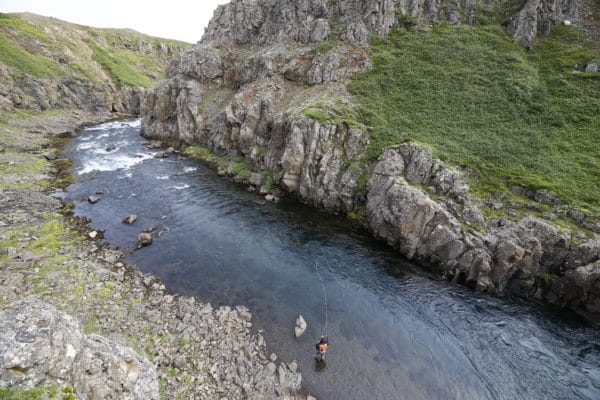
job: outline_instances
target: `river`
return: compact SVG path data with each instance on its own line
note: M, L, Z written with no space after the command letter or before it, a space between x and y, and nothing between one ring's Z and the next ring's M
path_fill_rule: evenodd
M600 331L572 314L551 311L539 305L481 295L432 276L343 219L304 206L286 198L278 204L266 203L262 196L222 177L201 163L173 155L163 160L152 157L157 150L145 149L146 140L139 135L140 120L109 122L86 129L64 147L64 156L73 160L74 183L59 196L75 204L75 214L91 218L91 228L105 230L105 241L128 254L126 260L146 272L160 276L170 292L195 296L214 305L245 305L251 307L255 329L262 329L270 349L285 361L298 360L307 389L322 400L351 399L600 399ZM324 364L314 362L314 345L327 328L331 348ZM155 240L152 246L135 251L137 233L156 225ZM308 323L308 330L299 340L292 335L296 315L303 314ZM128 214L138 214L139 220L131 226L120 223ZM100 202L92 206L86 199L100 191ZM326 328L324 287L328 302Z

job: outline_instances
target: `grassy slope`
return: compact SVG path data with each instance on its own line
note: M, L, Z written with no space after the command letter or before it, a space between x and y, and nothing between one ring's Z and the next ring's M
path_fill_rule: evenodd
M127 30L100 29L81 26L54 19L28 15L8 14L0 14L0 62L14 69L13 73L17 75L27 74L39 78L48 78L53 79L63 76L73 76L96 81L111 79L120 84L143 87L151 87L156 79L161 78L172 55L168 55L158 51L160 43L177 48L182 48L189 45L182 42L151 37ZM137 43L149 43L151 51L147 53L136 49Z
M454 164L468 167L474 171L474 189L482 195L508 191L507 184L515 184L535 188L546 188L556 193L567 203L597 210L600 206L600 82L598 74L572 74L575 65L581 67L598 58L592 50L585 47L574 28L557 25L550 38L540 39L531 54L518 47L499 25L474 26L437 26L431 33L396 30L384 39L373 39L372 46L373 71L357 75L348 88L360 105L362 117L372 130L372 136L367 158L376 159L384 147L410 140L432 145L437 156Z

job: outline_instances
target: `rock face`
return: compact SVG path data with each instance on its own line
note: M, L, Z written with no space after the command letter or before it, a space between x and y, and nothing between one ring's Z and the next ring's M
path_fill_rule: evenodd
M366 46L369 31L383 36L402 19L414 19L417 23L434 24L439 22L458 23L463 22L472 23L476 22L478 10L491 12L497 7L505 7L501 1L469 1L453 2L450 7L446 2L425 0L410 1L402 0L342 0L338 1L318 0L283 1L273 0L250 1L234 0L228 4L219 6L204 35L203 41L224 42L232 42L238 44L256 44L261 45L291 41L302 43L316 43L337 34L341 39ZM577 23L579 18L579 4L577 0L527 0L515 13L509 21L509 30L520 44L529 48L533 40L538 34L548 33L551 25L566 22L572 24Z
M598 275L599 271L600 245L598 237L580 245L572 245L569 232L563 232L544 221L531 217L525 217L516 222L501 219L486 221L476 205L472 204L475 199L467 197L468 185L463 182L458 171L445 168L441 163L433 158L429 149L404 144L395 148L387 149L380 158L369 181L366 211L367 224L376 235L398 249L409 258L439 268L449 278L481 291L492 293L512 292L524 297L542 299L551 303L578 310L595 319L600 317ZM485 223L486 232L464 231L460 216L461 207L478 223ZM433 201L431 194L445 194L444 201Z
M86 399L116 398L127 399L159 399L159 393L157 373L153 365L130 349L97 335L84 335L76 320L46 303L36 300L24 300L14 303L0 313L0 387L34 387L42 385L71 385L77 398Z
M142 106L142 132L146 137L189 145L200 144L219 156L244 159L252 183L261 189L265 175L289 194L315 206L357 217L376 235L410 258L436 268L448 278L485 292L496 293L512 292L524 297L540 299L600 317L600 309L596 301L600 287L595 286L593 263L599 259L595 244L573 245L569 233L560 231L545 221L529 217L513 221L485 218L482 207L485 202L471 195L463 173L436 160L428 148L408 143L387 149L375 165L365 162L364 157L369 141L368 129L362 125L345 85L353 74L370 69L367 36L371 33L385 35L394 25L448 23L475 23L480 12L506 6L499 2L465 2L448 7L441 2L378 0L304 0L298 1L264 0L245 1L235 0L217 9L202 40L170 65L167 79L145 94ZM529 47L536 35L546 33L550 25L565 22L578 23L578 3L574 0L554 2L536 0L527 2L508 19L508 29L522 46ZM556 207L560 205L556 196L546 191L531 192L532 199ZM490 199L492 210L505 207L501 199Z

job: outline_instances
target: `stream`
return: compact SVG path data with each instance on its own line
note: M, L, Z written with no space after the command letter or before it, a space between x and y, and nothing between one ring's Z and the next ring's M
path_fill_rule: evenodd
M277 204L265 202L264 197L218 175L202 163L173 155L162 160L152 157L158 150L145 149L146 140L140 136L140 120L114 121L86 129L64 146L63 155L75 161L71 169L76 181L58 196L75 204L74 213L91 218L91 228L105 230L105 242L126 252L126 261L137 265L142 271L159 275L171 293L191 295L214 305L247 305L253 313L253 329L262 329L269 349L285 361L298 360L305 387L321 400L354 399L600 399L600 331L573 314L552 311L540 305L482 295L436 278L341 218L314 210L288 198ZM314 345L326 328L331 345L324 364L314 363ZM154 244L135 252L137 234L150 226L156 226ZM309 324L306 333L297 340L292 333L297 314L302 314ZM133 226L120 223L130 213L140 216ZM320 276L328 299L328 322L325 328L324 295ZM100 203L88 204L87 197L100 191Z

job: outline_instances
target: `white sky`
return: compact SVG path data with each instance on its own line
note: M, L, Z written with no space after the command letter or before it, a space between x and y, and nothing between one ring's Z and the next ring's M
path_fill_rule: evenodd
M56 18L79 24L105 28L130 28L149 35L195 43L200 39L217 5L228 3L230 0L194 0L190 1L178 0L145 1L135 0L102 0L98 1L74 0L0 0L0 12L28 12Z

